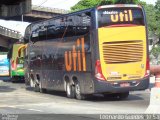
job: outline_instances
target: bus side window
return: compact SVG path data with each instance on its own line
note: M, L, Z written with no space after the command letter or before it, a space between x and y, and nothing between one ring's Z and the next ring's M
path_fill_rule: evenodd
M85 12L87 13L82 13L78 15L76 15L68 16L65 21L66 28L67 28L65 32L65 37L79 36L82 35L87 34L89 31L91 23L91 16L90 12Z
M66 25L65 29L66 28L64 32L64 37L70 37L75 36L75 30L74 17L76 16L73 15L71 16L69 16L65 17L65 27Z
M91 25L91 13L89 12L85 12L87 13L81 13L81 14L76 16L74 21L76 21L76 36L84 35L88 33Z
M39 34L38 32L39 37L39 41L41 41L46 40L47 32L47 22L43 22L41 26L39 28Z
M47 27L47 39L53 39L54 38L55 30L55 25L53 23L49 23L49 25Z
M39 28L38 28L33 31L32 32L31 37L31 41L34 42L38 41L39 37L38 36L39 32Z
M64 32L66 28L65 26L65 22L64 22L63 18L59 18L54 20L49 21L49 23L47 27L47 39L53 39L60 38L64 37Z
M91 13L89 12L85 12L87 13L82 13L78 15L74 15L68 16L61 18L49 21L49 23L47 27L47 39L53 39L65 37L70 37L83 35L88 33L91 25Z
M31 25L29 25L26 29L24 39L24 43L28 43L30 38L31 32Z
M47 25L46 26L47 22L41 22L38 24L34 24L36 25L32 26L31 41L33 42L45 40L46 39Z

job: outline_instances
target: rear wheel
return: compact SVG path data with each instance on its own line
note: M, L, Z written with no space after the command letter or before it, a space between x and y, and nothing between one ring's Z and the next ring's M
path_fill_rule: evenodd
M40 90L39 84L35 82L34 89L35 92L39 92Z
M42 87L41 81L39 81L39 91L42 93L47 93L47 89L43 88Z
M75 98L75 88L72 84L71 86L69 82L67 82L66 85L66 89L67 97L70 98Z
M76 83L75 86L75 95L76 99L80 100L84 100L85 99L85 95L81 94L80 84L78 83Z

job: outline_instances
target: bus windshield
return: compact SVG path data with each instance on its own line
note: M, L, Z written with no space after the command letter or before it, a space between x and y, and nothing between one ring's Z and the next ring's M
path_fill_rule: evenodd
M99 9L98 12L98 27L102 27L123 26L128 26L139 25L144 26L144 19L142 9L137 7L138 8L132 7L134 8L130 7L121 7L119 8L107 8Z

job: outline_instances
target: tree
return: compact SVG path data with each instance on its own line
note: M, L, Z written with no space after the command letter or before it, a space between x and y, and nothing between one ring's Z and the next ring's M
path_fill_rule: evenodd
M136 4L141 0L114 0L114 4Z
M148 27L149 35L151 34L155 34L157 30L157 26L156 15L156 11L155 7L151 4L142 3L142 4L144 7L146 14Z
M157 45L154 47L153 48L151 51L152 54L150 54L150 58L153 63L154 60L154 64L159 64L160 62L159 58L160 56L160 45ZM152 57L152 55L153 55L153 56ZM156 62L155 63L155 61L156 61Z
M140 2L140 0L80 0L77 4L72 7L71 8L72 11L76 11L88 8L94 7L99 5L103 5L116 4L132 4L130 3L136 4Z
M156 27L155 30L156 28L156 33L159 38L160 38L160 0L157 0L157 1L155 5L155 12L156 16L155 14L156 23Z
M101 1L102 0L80 0L77 4L72 7L71 8L72 11L76 11L88 8L94 7L98 5Z

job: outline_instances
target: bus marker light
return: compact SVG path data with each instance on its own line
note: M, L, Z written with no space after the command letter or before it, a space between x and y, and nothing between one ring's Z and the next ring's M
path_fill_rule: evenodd
M100 80L106 80L102 73L100 61L98 60L97 59L95 66L95 77Z
M144 78L145 77L146 77L150 75L150 67L149 58L147 56L146 65L146 70Z

